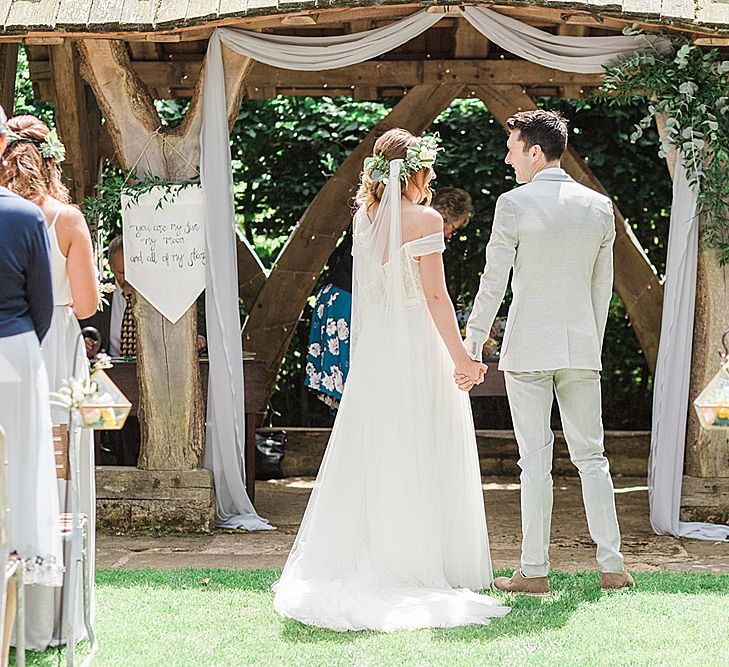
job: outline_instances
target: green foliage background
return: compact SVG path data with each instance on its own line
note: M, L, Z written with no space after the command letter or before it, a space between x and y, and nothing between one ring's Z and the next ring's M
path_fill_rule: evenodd
M313 197L369 129L385 116L397 100L364 102L341 98L281 97L262 101L244 100L231 137L238 230L253 244L266 267L270 266ZM539 99L540 105L561 110L571 119L570 141L610 192L660 274L664 271L671 187L664 161L657 155L658 137L650 128L632 145L630 135L645 112L638 104L615 108L601 102ZM445 260L450 292L459 308L469 307L477 288L497 196L515 185L511 171L503 162L505 138L503 130L478 100L455 101L435 122L431 129L439 132L443 140L435 187L455 186L465 188L473 197L476 213L464 233L449 242ZM638 429L650 426L652 378L619 299L614 296L606 334L603 379L604 422L607 428ZM302 388L311 308L306 307L283 365L272 401L274 425L329 425L332 420L327 408ZM485 428L509 428L510 422L505 398L474 399L476 425ZM27 62L21 52L15 112L37 113L52 124L52 108L35 100L27 74ZM184 114L188 101L167 100L156 103L165 124L176 126Z

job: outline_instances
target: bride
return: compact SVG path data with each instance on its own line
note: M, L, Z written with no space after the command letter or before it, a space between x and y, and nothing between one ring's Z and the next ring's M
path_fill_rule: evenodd
M403 129L392 129L375 142L373 156L365 160L353 226L353 302L350 371L331 437L299 532L279 581L274 584L276 612L307 624L339 631L368 629L383 631L489 623L488 618L505 615L509 610L493 598L473 592L490 586L492 575L478 458L469 397L453 383L454 370L480 383L486 368L466 355L446 287L441 253L444 249L442 216L427 206L437 149L436 137L416 137Z

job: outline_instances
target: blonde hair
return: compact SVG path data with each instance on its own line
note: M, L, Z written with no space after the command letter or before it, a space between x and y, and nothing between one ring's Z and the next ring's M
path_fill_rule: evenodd
M381 135L375 142L372 155L384 157L388 162L398 159L405 159L408 148L418 143L418 138L408 131L402 128L394 128ZM385 189L386 184L372 179L366 170L362 170L360 181L360 185L355 198L356 205L368 209L380 202ZM432 192L425 178L429 172L430 168L423 168L414 173L409 174L403 188L403 192L412 185L418 187L420 195L419 202L429 205L432 198ZM422 180L422 185L417 182Z
M20 115L10 119L7 124L8 130L19 137L8 144L0 171L0 183L18 195L37 203L42 203L48 195L66 204L71 202L69 191L62 181L60 167L54 158L45 158L41 155L38 144L44 141L50 131L47 125L37 117L30 115Z

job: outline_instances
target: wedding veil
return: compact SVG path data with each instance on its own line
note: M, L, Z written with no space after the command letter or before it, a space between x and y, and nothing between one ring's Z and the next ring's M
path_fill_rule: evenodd
M362 336L373 327L382 327L391 334L391 340L404 340L407 336L397 337L405 332L405 290L400 252L402 243L401 230L401 175L403 159L390 160L388 180L374 217L362 205L355 215L353 223L353 282L351 332L350 339L351 363L356 363L358 346Z

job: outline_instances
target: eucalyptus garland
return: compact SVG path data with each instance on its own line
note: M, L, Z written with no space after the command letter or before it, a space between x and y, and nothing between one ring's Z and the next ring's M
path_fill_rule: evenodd
M664 158L672 147L678 149L690 184L697 192L703 247L718 249L721 265L729 263L729 60L723 60L717 49L706 50L681 38L673 38L674 52L668 55L653 51L636 53L607 67L604 81L599 97L613 105L625 105L641 99L648 102L647 114L635 127L630 140L635 143L660 113L665 120L665 132L658 152ZM623 30L626 35L637 35L641 32L633 27Z
M135 170L107 169L104 178L97 184L95 195L85 199L83 205L83 211L87 221L95 221L97 230L102 220L104 230L121 229L122 197L127 195L130 199L130 204L136 204L141 196L158 187L165 192L155 207L159 209L174 201L183 189L200 184L199 178L192 179L176 182L147 174L139 178Z

